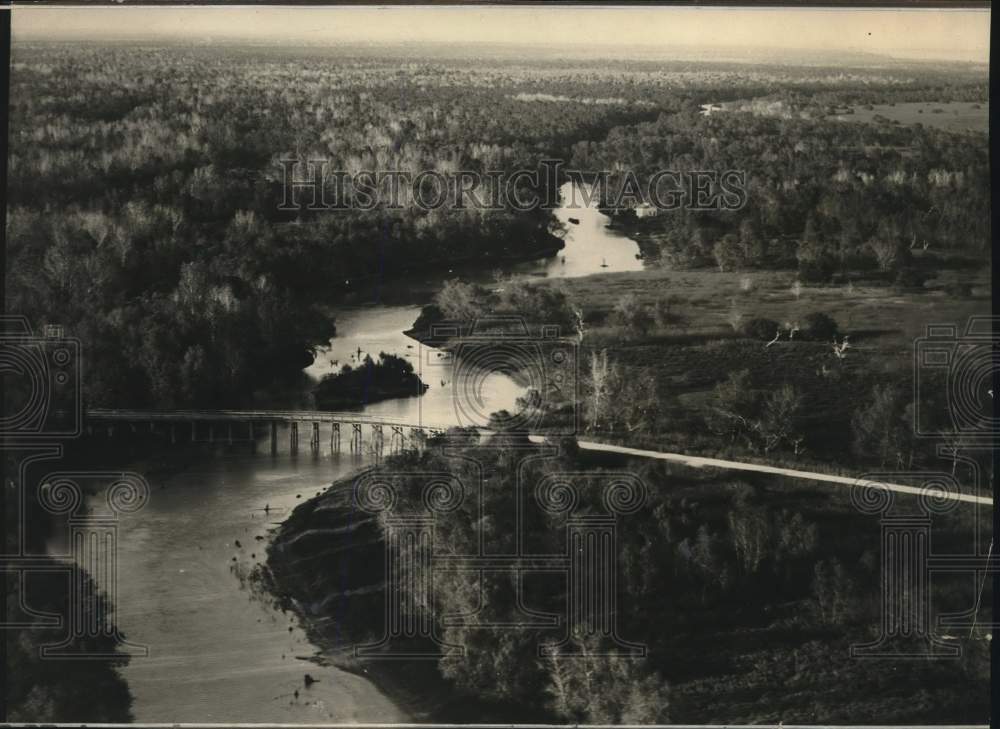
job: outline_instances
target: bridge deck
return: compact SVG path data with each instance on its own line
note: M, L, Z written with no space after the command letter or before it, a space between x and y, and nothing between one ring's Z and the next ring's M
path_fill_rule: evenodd
M393 426L434 431L444 431L453 426L448 424L426 423L414 423L388 417L368 415L360 412L258 410L169 410L88 409L85 414L88 420L115 422L231 422L264 421L329 422ZM676 462L692 467L765 473L810 481L831 483L843 487L851 487L860 483L898 493L913 495L926 495L924 488L911 485L874 482L863 478L797 470L714 458L631 448L617 445L582 440L578 442L581 449ZM939 499L992 506L993 500L988 496L971 493L946 493L936 495ZM529 438L535 442L544 442L545 436L533 435Z
M313 411L295 410L145 410L92 408L86 411L85 416L88 421L148 422L186 422L195 421L232 422L263 421L330 422L398 426L412 428L443 430L449 428L447 424L425 422L415 423L403 419L384 416L376 416L358 412Z

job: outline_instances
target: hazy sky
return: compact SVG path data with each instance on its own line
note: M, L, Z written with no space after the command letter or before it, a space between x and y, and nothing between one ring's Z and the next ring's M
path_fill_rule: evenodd
M678 45L771 47L775 49L850 50L939 59L988 61L990 11L956 10L917 10L743 9L655 7L602 8L588 7L385 7L381 8L237 7L108 7L38 8L14 6L13 29L15 40L43 38L145 38L150 36L241 38L257 40L276 37L313 41L384 42L417 41L515 42L541 44L674 46Z

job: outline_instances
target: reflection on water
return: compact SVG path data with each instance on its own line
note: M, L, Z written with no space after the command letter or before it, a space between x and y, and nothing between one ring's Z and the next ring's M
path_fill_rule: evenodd
M149 645L149 658L134 658L123 673L134 695L137 722L399 722L407 718L365 678L300 660L316 653L293 618L261 603L240 587L238 574L263 561L267 535L294 507L363 463L353 456L290 456L286 451L276 457L226 454L205 459L195 467L152 483L152 496L141 512L123 521L119 543L119 596L115 620L131 641ZM319 681L305 689L304 674L309 673Z
M119 596L115 620L131 641L149 646L149 658L135 658L123 672L135 697L134 716L144 722L400 722L409 719L365 678L298 660L316 653L293 619L250 597L237 575L264 559L267 535L298 504L365 463L361 457L332 453L328 428L320 434L321 452L312 456L305 432L299 456L289 455L287 430L281 429L279 456L269 457L269 444L262 443L257 456L249 455L247 443L224 454L209 455L182 472L153 481L153 494L141 512L123 521L119 542ZM423 396L385 401L365 406L363 412L427 424L466 424L456 412L455 392L461 397L462 412L482 416L500 409L512 410L525 389L503 374L493 373L482 379L474 371L456 385L454 364L447 355L403 335L420 314L418 306L390 306L377 304L337 311L337 335L306 372L313 379L384 351L408 358L429 388ZM557 257L515 266L514 274L565 277L642 268L635 243L606 227L607 218L593 209L565 209L556 214L567 227L566 248ZM320 681L305 689L303 678L307 672ZM563 186L564 202L572 191Z
M485 425L488 413L503 409L513 412L525 388L504 375L490 372L484 381L464 364L456 388L455 365L447 356L404 335L402 331L410 329L420 313L419 306L391 306L374 303L361 307L337 310L337 336L320 352L306 373L316 380L347 365L355 366L367 356L376 359L381 351L407 358L429 388L423 396L385 401L364 406L363 412L405 419L410 423ZM608 217L596 210L596 198L586 208L587 191L567 183L560 188L562 206L554 214L566 226L565 247L557 256L514 265L511 272L518 276L566 278L605 272L642 270L643 262L637 258L638 245L623 234L607 227ZM469 412L479 413L479 422L467 423Z
M401 333L411 327L420 312L419 307L371 305L367 307L337 311L337 336L321 351L306 372L317 380L325 374L336 371L345 365L355 366L368 355L376 359L381 351L407 358L429 389L421 396L388 400L366 405L363 409L364 413L400 419L413 424L450 425L485 425L487 413L503 409L513 411L516 407L516 399L524 393L524 388L503 374L489 372L486 380L480 380L467 364L459 368L447 353L421 344ZM479 422L468 422L462 413L466 413L473 404L476 412L485 413ZM477 383L474 389L469 386L470 381Z
M560 188L561 206L553 213L566 228L565 247L556 257L515 266L515 272L558 278L578 277L603 272L617 272L642 270L644 262L636 257L639 252L639 246L625 234L607 227L610 219L596 209L596 196L589 207L585 207L588 191L578 186L574 192L573 183L566 183Z

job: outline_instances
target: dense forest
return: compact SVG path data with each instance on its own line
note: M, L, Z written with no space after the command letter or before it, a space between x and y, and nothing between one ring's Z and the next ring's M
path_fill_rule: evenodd
M882 272L914 281L914 250L988 259L990 250L988 145L984 136L957 135L920 125L857 124L808 119L786 119L743 112L717 113L705 116L691 112L660 116L657 121L613 129L603 141L577 143L571 165L579 169L620 171L610 177L605 191L613 198L631 176L640 181L651 179L659 171L746 170L746 205L742 211L702 212L680 209L632 221L635 228L646 236L645 252L675 267L717 266L721 270L797 267L804 281L828 281L836 274L858 269ZM669 201L677 189L668 180L656 191L660 201Z
M552 324L577 345L580 379L559 394L529 390L517 407L538 410L534 423L600 441L827 469L959 469L986 457L961 438L921 439L913 432L917 405L951 427L943 373L924 381L916 403L912 347L930 319L961 322L990 302L989 137L978 131L947 131L929 123L852 119L854 107L913 103L988 105L986 69L960 65L619 60L403 49L18 42L12 50L6 308L82 341L85 402L97 406L213 408L258 405L297 381L336 330L337 307L372 299L397 280L446 281L407 334L426 342L432 325L506 314L525 317L533 332ZM483 504L466 501L436 535L449 554L472 554L484 542L509 553L519 476L533 484L556 472L627 468L646 484L648 500L619 533L621 634L650 646L644 661L608 658L599 640L584 644L583 661L532 653L552 632L511 624L524 606L555 613L565 602L567 586L556 578L517 583L507 572L441 575L435 612L490 612L491 625L435 624L447 640L471 646L467 661L434 658L434 670L387 668L387 686L429 690L429 715L461 721L545 717L555 722L982 721L987 643L975 632L958 663L907 663L907 673L848 658L849 644L870 639L878 620L878 527L830 489L587 457L567 438L552 459L519 435L455 431L366 473L399 473L400 505L420 513L427 474L446 472L483 485ZM489 285L450 278L460 263L486 271L556 253L566 232L550 210L425 208L406 195L399 206L378 190L373 205L327 210L288 209L283 175L289 160L324 160L333 170L441 173L531 170L554 158L587 175L609 172L601 198L612 224L637 239L646 269L553 283L498 277ZM301 504L280 528L259 577L309 624L313 641L333 652L378 636L386 520L359 515L349 481ZM66 667L33 659L47 632L21 630L8 653L10 719L123 721L129 718L130 693L113 665ZM738 171L745 181L745 205L735 210L654 209L648 196L617 206L615 191L663 172ZM390 352L362 361L329 375L312 391L318 407L341 409L425 389L410 363ZM971 517L962 511L935 525L936 548L967 549ZM534 551L557 553L567 515L536 514ZM65 586L39 579L37 610L65 610ZM967 609L968 585L941 581L934 596L948 609ZM595 514L604 502L597 486L578 493L580 513ZM8 611L15 614L23 585L7 582ZM544 179L533 192L545 198L564 180ZM349 203L365 193L349 186Z
M487 440L458 428L432 442L424 452L407 454L338 484L298 508L279 530L260 578L308 621L313 639L335 659L350 667L353 647L379 640L390 576L381 566L393 519L427 517L434 521L434 550L437 555L518 554L523 577L509 570L435 569L432 602L416 608L432 614L442 644L466 647L465 657L440 655L436 676L415 668L426 660L365 661L364 666L404 695L417 695L429 716L456 721L508 721L523 717L587 723L929 721L979 720L989 712L982 684L989 672L988 645L982 630L961 637L964 652L960 661L906 661L906 671L886 671L885 661L851 659L849 647L877 637L879 621L879 523L852 508L847 490L759 479L746 481L643 461L619 462L580 452L565 438L558 452L531 445L521 436L500 433ZM532 570L532 555L562 555L570 516L606 514L609 486L623 469L641 479L644 491L619 519L617 623L622 640L648 647L646 658L617 656L606 636L532 625L532 616L563 613L569 585L565 574ZM961 509L935 523L935 544L946 550L964 545L975 511ZM934 582L935 609L958 610L975 598L973 584L953 575ZM556 643L568 631L576 642L540 656L537 646ZM395 648L436 652L435 646L412 639ZM442 472L462 485L441 490ZM367 514L373 495L387 511ZM400 588L418 590L423 582L409 579ZM366 496L364 484L378 484L382 491Z
M85 393L92 404L141 406L238 405L294 377L336 330L323 305L407 270L446 270L457 261L521 258L558 248L558 225L546 211L422 209L409 200L397 209L380 200L372 210L283 211L282 160L327 159L332 169L422 171L535 169L543 158L642 174L660 166L683 170L707 165L747 170L753 212L719 221L700 214L657 215L655 255L683 263L717 262L720 267L797 263L822 278L849 256L874 258L881 267L898 268L912 243L983 253L986 239L985 149L927 130L901 130L824 122L817 117L841 104L891 99L983 100L986 85L976 69L887 64L870 69L598 60L585 63L510 57L489 59L415 57L402 65L398 55L355 49L57 44L17 43L12 54L7 308L42 323L57 323L86 343ZM795 110L793 120L736 114L699 117L701 103L761 97L779 99ZM902 221L898 211L915 207L926 212L917 222Z
M119 652L121 640L114 629L113 608L100 586L94 587L90 575L83 566L71 576L63 560L46 554L46 546L67 523L40 507L34 471L19 468L18 452L7 450L4 455L4 471L12 476L5 481L3 534L4 554L31 554L35 564L28 574L9 569L3 570L4 619L6 623L3 675L4 722L127 722L132 720L132 694L119 671L131 658L123 651L115 659L82 659L73 655L40 657L43 647L60 645L71 633L71 615L77 615L81 625L100 625L102 633L75 637L64 648L68 653L103 654ZM79 579L92 587L80 595L71 587L71 581ZM58 616L60 623L53 625L49 616Z

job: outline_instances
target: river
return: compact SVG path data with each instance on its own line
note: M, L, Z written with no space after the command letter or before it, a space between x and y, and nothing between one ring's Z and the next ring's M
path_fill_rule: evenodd
M331 452L326 435L316 456L304 445L299 456L288 453L286 436L278 455L250 455L248 445L222 446L171 475L150 478L153 493L143 510L123 520L119 538L117 624L132 642L149 646L149 657L135 657L123 672L134 696L134 719L143 722L240 722L269 723L402 722L413 719L362 676L299 659L317 654L292 615L279 613L245 589L238 575L263 559L268 532L298 504L365 463L366 458ZM350 357L387 351L419 362L428 391L422 396L385 401L364 407L365 412L436 424L456 422L451 367L439 363L438 353L402 335L419 315L420 306L384 305L378 302L337 312L338 335L306 371L314 379L353 361ZM570 207L571 189L563 186L563 205L556 214L567 227L565 248L556 257L510 267L509 273L519 276L569 277L642 268L635 242L606 227L607 218L596 210ZM495 374L476 390L485 398L478 406L483 412L512 407L523 389L504 375ZM302 682L306 672L318 681L307 687Z

